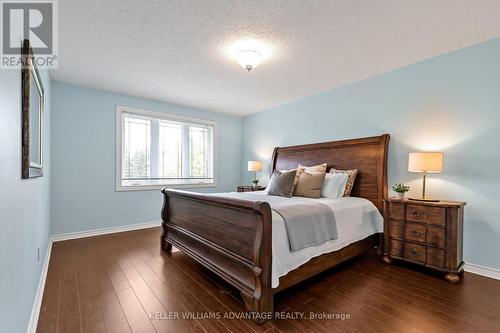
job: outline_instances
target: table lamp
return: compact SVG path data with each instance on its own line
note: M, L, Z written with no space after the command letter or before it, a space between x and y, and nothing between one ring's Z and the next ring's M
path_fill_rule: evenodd
M263 165L261 161L248 161L248 171L250 171L254 172L254 179L252 182L254 187L256 188L258 185L259 180L257 179L256 174L257 172L261 172L263 168Z
M433 202L437 202L440 200L427 199L425 194L426 190L426 181L427 173L438 173L442 172L443 166L443 152L417 152L411 153L409 155L408 172L419 172L423 173L423 181L422 198L408 198L411 200L424 201Z

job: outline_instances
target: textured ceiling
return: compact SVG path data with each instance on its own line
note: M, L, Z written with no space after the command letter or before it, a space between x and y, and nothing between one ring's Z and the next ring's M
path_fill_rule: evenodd
M372 76L483 41L500 36L500 0L343 0L307 1L287 0L247 1L225 0L170 1L66 0L59 2L59 69L51 71L51 76L57 80L204 109L238 115L246 115L341 85ZM255 71L247 73L227 54L234 42L247 38L266 41L265 60Z

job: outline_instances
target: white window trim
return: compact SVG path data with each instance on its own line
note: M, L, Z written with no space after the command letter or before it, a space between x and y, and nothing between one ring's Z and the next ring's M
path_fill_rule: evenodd
M116 178L116 191L133 191L156 190L161 189L166 187L171 188L212 188L217 186L218 172L218 168L217 163L218 159L217 154L218 149L217 140L217 124L215 121L178 115L136 108L118 105L116 107L116 125L115 129L116 133L116 144L115 148L116 152L116 168L115 172ZM129 112L135 114L143 115L147 117L155 117L167 120L184 121L194 124L205 125L209 125L213 126L213 182L205 184L180 184L158 185L144 185L124 186L121 184L122 176L122 156L123 152L122 139L122 114Z

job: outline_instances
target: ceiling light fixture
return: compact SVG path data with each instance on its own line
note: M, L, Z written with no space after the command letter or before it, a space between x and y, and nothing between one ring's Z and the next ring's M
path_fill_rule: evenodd
M240 50L236 55L236 59L241 66L242 67L248 71L254 69L261 63L262 59L262 54L256 51L252 50Z

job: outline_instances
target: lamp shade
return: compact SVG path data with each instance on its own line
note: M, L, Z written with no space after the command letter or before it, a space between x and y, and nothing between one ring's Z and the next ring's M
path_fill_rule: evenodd
M248 171L261 172L263 168L262 162L260 161L248 161Z
M409 156L408 171L413 172L421 172L438 173L442 172L443 166L443 152L416 152L414 153L410 153Z

